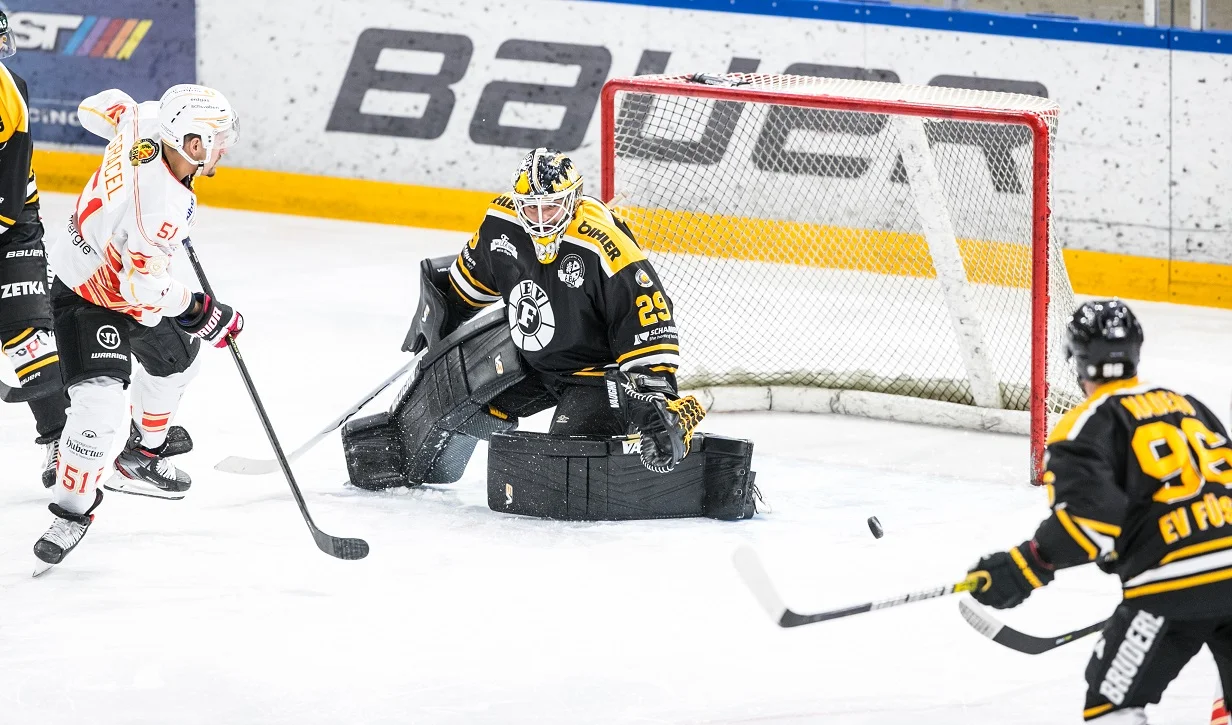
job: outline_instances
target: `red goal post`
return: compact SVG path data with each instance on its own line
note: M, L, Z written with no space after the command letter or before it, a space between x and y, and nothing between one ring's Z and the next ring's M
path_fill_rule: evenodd
M716 409L819 410L1030 434L1033 473L1038 474L1049 423L1082 398L1060 348L1064 321L1073 310L1073 296L1050 221L1051 157L1059 108L1050 99L981 91L799 76L752 74L619 77L606 82L601 98L602 196L626 219L655 264L676 306L682 344L681 387L700 387ZM744 299L764 324L786 319L805 335L756 338L719 300L751 287L763 296ZM915 401L928 401L928 413L915 413Z

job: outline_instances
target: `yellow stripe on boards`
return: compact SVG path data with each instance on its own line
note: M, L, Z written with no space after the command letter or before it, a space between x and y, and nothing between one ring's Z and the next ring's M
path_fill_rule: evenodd
M926 244L921 235L901 232L866 230L801 223L673 212L626 209L619 210L645 248L750 260L923 277L936 276ZM216 177L197 183L200 203L219 207L470 232L477 229L497 191L474 191L228 167L223 164ZM1075 293L1199 305L1232 309L1232 265L1169 260L1099 252L1066 249L1063 256ZM959 245L971 282L1026 287L1030 262L1027 246L986 240L961 239ZM101 161L101 148L98 154L35 150L40 189L78 194ZM708 248L710 236L738 229L737 242L719 250ZM670 231L666 225L673 217L707 225L684 234ZM645 228L639 216L658 219L659 228Z

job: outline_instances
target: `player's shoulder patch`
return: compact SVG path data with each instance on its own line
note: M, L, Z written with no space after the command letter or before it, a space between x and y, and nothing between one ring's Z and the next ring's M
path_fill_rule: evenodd
M1136 377L1131 379L1113 381L1100 386L1084 401L1067 412L1054 427L1047 438L1048 444L1066 440L1075 440L1086 426L1088 422L1099 415L1101 411L1110 410L1106 405L1111 399L1150 390L1150 386L1141 386Z
M645 254L637 244L627 226L620 222L603 203L591 197L582 196L573 220L563 235L565 240L577 245L591 249L598 256L600 264L610 277L629 265L646 259Z
M161 151L161 146L154 139L148 138L139 138L129 150L129 160L132 166L148 163L158 158Z

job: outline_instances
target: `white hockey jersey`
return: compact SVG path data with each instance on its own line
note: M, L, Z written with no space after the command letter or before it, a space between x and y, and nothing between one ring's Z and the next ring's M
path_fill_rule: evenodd
M156 326L163 317L180 315L190 306L192 291L170 275L172 257L182 249L181 240L190 235L196 203L195 193L174 176L163 159L159 134L158 101L138 104L123 91L111 89L85 99L77 110L82 127L109 141L101 163L78 198L65 235L51 235L47 245L48 262L58 278L87 301L131 316L144 325Z

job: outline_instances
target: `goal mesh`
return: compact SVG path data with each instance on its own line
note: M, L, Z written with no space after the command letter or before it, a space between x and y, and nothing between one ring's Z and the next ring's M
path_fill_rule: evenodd
M1008 113L991 121L957 120L951 109L988 109L1044 119L1051 145L1058 107L1046 98L977 91L796 76L730 74L699 83L690 77L653 76L611 82L605 97L605 196L631 227L661 276L676 309L682 352L682 388L743 385L816 387L877 392L970 405L978 403L956 317L976 317L978 357L988 361L1003 410L1030 410L1034 388L1051 420L1081 399L1072 370L1064 361L1062 330L1075 305L1060 249L1049 228L1044 237L1048 258L1045 386L1032 384L1033 202L1048 184L1035 184L1034 130ZM926 155L939 183L938 204L924 204L904 161L904 118L921 113L872 112L853 108L922 107ZM957 244L959 294L969 305L959 308L934 258L937 236ZM799 96L806 107L758 96L758 92ZM730 100L686 95L701 86Z

